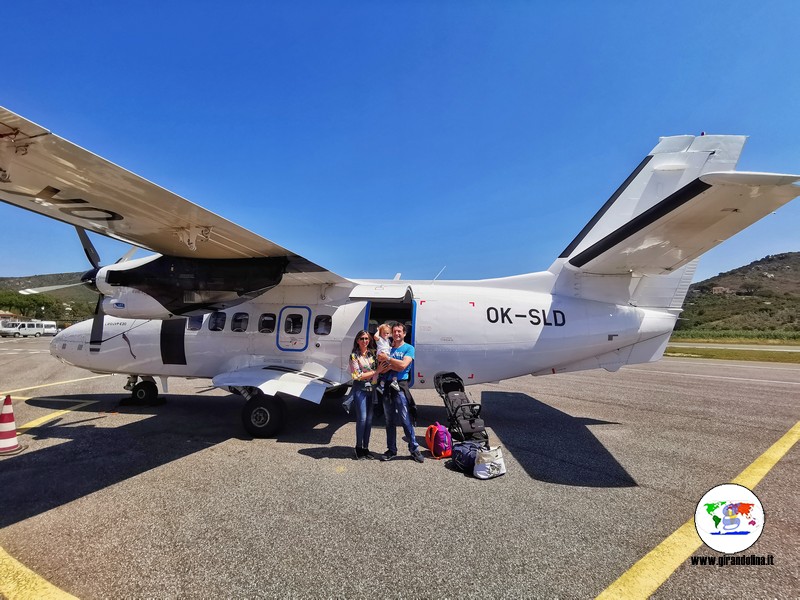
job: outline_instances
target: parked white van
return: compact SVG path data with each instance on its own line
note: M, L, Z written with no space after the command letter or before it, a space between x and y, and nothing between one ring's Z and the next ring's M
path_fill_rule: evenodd
M56 321L30 321L28 322L5 322L0 329L0 336L5 337L13 336L14 337L39 337L45 335L56 335L57 331Z

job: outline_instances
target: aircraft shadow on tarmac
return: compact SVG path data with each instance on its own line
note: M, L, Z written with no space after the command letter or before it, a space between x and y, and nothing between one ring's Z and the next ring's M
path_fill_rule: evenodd
M169 395L166 402L150 406L121 406L119 394L41 397L28 400L29 405L55 410L70 407L64 401L97 402L71 411L68 419L58 418L29 431L20 441L29 444L38 440L54 440L54 445L29 450L18 455L3 458L0 462L0 527L4 527L44 512L171 462L231 439L259 442L244 434L240 418L242 399L223 396ZM560 484L596 487L635 487L636 482L592 434L586 426L607 422L572 417L522 393L483 392L484 417L494 436L491 443L500 443L533 479ZM314 458L352 459L352 448L331 445L333 433L354 419L342 410L341 399L325 400L318 406L297 400L287 400L287 424L276 441L310 445L299 453ZM447 420L444 406L418 405L418 426ZM383 422L380 412L373 422L373 447L384 445ZM136 414L147 418L117 426L113 422L114 413ZM398 430L398 444L402 445L402 431Z
M481 398L486 425L494 432L500 443L533 479L557 484L593 487L635 487L637 483L613 456L589 430L588 425L614 424L609 422L570 416L526 394L484 391ZM490 444L499 443L490 438Z
M37 440L54 440L54 445L29 450L0 460L0 527L4 527L62 505L143 473L231 439L260 442L246 435L242 427L240 413L244 400L235 397L191 395L169 395L166 401L153 405L122 406L119 395L98 394L92 395L43 397L27 400L30 405L59 411L70 406L65 400L98 402L71 411L68 419L58 418L29 431L19 439L21 443L33 446ZM333 432L351 419L343 412L340 400L316 406L303 401L287 402L288 420L283 433L278 433L277 440L315 444L330 444ZM118 426L114 425L114 413L137 414L146 418Z

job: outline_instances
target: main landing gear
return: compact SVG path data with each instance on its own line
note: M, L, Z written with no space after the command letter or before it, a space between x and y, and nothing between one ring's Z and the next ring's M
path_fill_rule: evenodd
M123 399L123 404L140 404L151 405L158 403L158 388L152 376L143 376L139 382L136 381L140 378L136 375L130 375L124 389L131 391L131 397L127 401Z
M285 403L278 397L266 395L257 388L247 387L239 387L230 390L243 396L247 401L242 410L242 420L245 430L254 437L261 438L274 436L284 424L286 413Z

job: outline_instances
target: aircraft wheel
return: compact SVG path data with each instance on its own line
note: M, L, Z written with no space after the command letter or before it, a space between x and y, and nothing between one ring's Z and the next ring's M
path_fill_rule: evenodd
M155 382L146 380L140 382L133 386L132 391L132 398L138 402L148 403L153 402L158 398L158 389Z
M244 427L249 434L258 438L270 437L276 434L283 425L285 417L285 406L282 400L275 397L262 394L258 394L246 402L242 410L242 420Z

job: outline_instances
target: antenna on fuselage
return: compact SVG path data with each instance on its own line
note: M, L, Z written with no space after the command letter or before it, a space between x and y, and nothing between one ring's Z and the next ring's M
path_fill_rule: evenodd
M431 283L435 282L442 273L446 268L446 265L442 267L442 268L433 279Z

